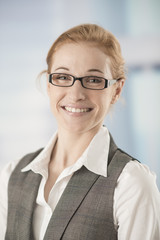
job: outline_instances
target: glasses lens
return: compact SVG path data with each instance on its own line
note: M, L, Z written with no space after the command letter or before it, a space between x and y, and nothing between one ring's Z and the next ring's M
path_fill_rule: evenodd
M63 87L67 86L71 86L73 82L73 77L67 74L59 73L56 73L52 74L52 79L51 77L52 83L53 84L57 86L65 86Z
M84 87L91 89L98 89L96 90L103 89L105 86L105 79L104 79L100 77L92 76L87 76L89 77L84 77L83 79L83 83Z

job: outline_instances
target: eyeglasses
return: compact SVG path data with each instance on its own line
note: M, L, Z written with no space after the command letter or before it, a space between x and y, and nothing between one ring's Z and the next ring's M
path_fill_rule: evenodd
M53 73L49 74L49 81L52 85L60 87L72 87L76 80L79 80L81 83L82 87L87 88L85 89L97 90L101 90L105 88L107 88L115 83L121 79L113 80L109 80L101 77L93 76L88 76L77 78L69 74L61 73Z

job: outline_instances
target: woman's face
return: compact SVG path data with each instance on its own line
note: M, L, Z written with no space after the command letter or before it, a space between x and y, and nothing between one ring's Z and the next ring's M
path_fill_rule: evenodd
M58 128L62 130L67 130L71 132L83 133L89 131L98 131L112 103L114 103L115 99L120 93L121 89L117 90L117 83L109 87L102 90L93 90L87 89L82 87L80 81L75 81L74 85L70 87L61 87L55 86L49 83L47 85L48 94L52 111L56 119L58 124ZM91 76L96 76L103 77L107 79L112 79L112 75L110 69L110 64L109 57L100 50L100 49L89 44L83 43L77 44L69 43L65 44L58 49L55 54L52 62L51 73L65 73L70 74L76 77Z

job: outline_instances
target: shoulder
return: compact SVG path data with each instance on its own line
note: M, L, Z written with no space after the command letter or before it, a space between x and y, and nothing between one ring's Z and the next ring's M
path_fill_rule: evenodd
M136 160L132 161L129 161L124 168L120 177L119 176L119 181L124 181L122 180L126 179L130 180L131 183L138 184L139 188L141 186L145 187L147 183L147 189L148 189L150 184L148 183L152 183L151 184L156 182L156 177L155 173L151 171L147 165L141 163Z
M35 159L40 153L43 149L42 147L41 149L39 149L34 152L32 152L27 154L22 158L20 160L15 167L14 171L18 170L18 171L23 168L25 167Z
M118 205L122 201L129 205L132 204L132 208L134 206L139 208L141 207L148 206L148 208L152 206L154 209L158 207L157 211L160 211L160 193L157 186L156 181L156 177L155 173L151 172L149 168L145 165L140 163L137 161L131 161L127 163L118 179L117 184L115 191L115 198Z
M1 185L0 190L0 205L6 205L7 201L7 197L8 185L10 179L13 173L16 172L17 169L18 171L30 162L39 154L42 149L40 149L37 151L32 153L26 154L23 158L19 159L17 159L8 163L3 167L0 170L0 181Z
M22 159L16 159L16 160L9 162L4 166L0 169L0 182L3 184L7 182L8 182L8 180L11 174L14 170L17 165L21 160Z
M3 185L7 186L9 179L12 173L18 168L20 168L26 165L32 161L42 150L43 149L40 149L36 151L31 153L26 154L25 156L19 159L17 159L8 163L3 167L0 170L0 178L1 186Z
M114 157L116 156L116 160L117 160L116 164L123 161L126 163L123 168L121 173L117 181L117 188L123 181L123 185L129 186L130 185L140 187L146 187L146 183L147 185L147 190L149 190L150 183L152 186L153 182L156 186L156 177L155 173L151 171L147 165L143 164L133 157L127 153L122 150L118 148L117 148L115 152ZM127 180L128 182L125 181Z
M138 238L136 239L142 239L142 235L146 239L148 239L148 236L160 236L156 234L158 234L160 230L159 225L160 227L160 194L156 184L156 176L146 165L142 164L137 161L131 161L127 163L118 179L116 189L115 187L114 202L114 214L115 224L119 229L118 233L119 237L123 235L122 239L130 235ZM148 226L148 228L144 229L144 226ZM157 237L153 239L158 239Z
M118 185L122 185L126 187L129 191L129 188L136 191L136 193L140 192L141 191L142 193L149 194L155 190L157 191L158 189L156 183L156 177L155 173L151 171L147 165L140 163L139 162L135 160L136 161L129 161L124 168L117 182Z

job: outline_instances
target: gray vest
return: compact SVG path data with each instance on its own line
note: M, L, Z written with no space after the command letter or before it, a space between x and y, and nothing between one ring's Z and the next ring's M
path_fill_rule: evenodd
M62 195L53 213L45 235L44 240L117 240L117 233L114 227L113 212L113 200L115 187L119 176L127 162L134 159L116 147L111 136L108 166L108 178L96 174L89 171L84 167L74 173ZM22 173L21 169L31 162L40 152L40 150L35 153L27 154L19 163L13 172L10 178L8 190L8 218L6 235L5 240L34 240L32 228L33 211L35 207L37 195L41 179L40 175L30 171Z

